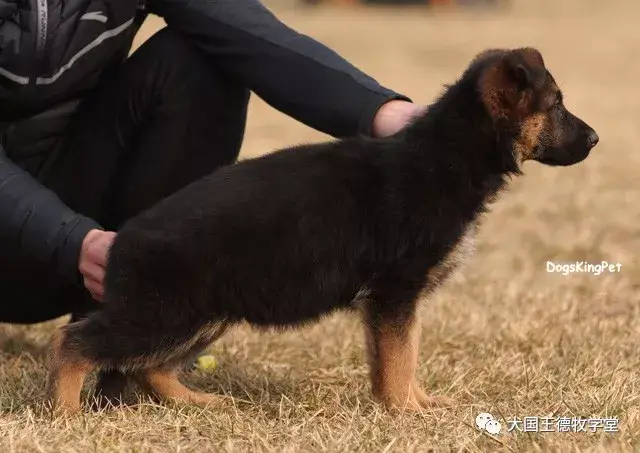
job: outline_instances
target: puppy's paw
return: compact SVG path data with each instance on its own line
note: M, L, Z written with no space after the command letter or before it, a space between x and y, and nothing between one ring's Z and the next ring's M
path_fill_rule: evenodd
M456 401L453 399L445 396L435 395L425 395L425 397L418 400L421 407L424 408L450 408L456 405Z
M377 399L381 401L389 410L394 412L399 411L406 411L419 412L426 409L446 408L455 406L456 402L451 398L444 396L432 395L428 395L419 387L414 383L409 387L409 391L401 394L397 392L389 392L377 395Z
M81 408L80 404L75 402L65 401L58 399L50 398L52 414L57 417L66 417L75 415L81 413Z
M414 381L412 385L412 392L419 404L423 408L446 408L455 406L456 402L455 400L449 397L438 395L428 395L420 388L418 384Z

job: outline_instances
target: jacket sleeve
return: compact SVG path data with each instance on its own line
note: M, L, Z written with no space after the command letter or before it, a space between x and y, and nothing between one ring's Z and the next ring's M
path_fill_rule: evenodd
M78 268L78 260L83 239L92 228L102 229L96 222L72 211L51 191L43 186L29 174L13 163L0 147L0 250L7 248L3 244L15 244L24 254L51 266L52 271L70 278L75 284L81 280ZM5 255L2 259L12 259Z
M147 11L163 18L169 27L185 35L210 56L213 63L236 78L276 109L315 129L336 137L360 135L370 136L374 115L382 104L393 99L409 99L382 86L329 49L318 42L285 26L257 0L147 0Z

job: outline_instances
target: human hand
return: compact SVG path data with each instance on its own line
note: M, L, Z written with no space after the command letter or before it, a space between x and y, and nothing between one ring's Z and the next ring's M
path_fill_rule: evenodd
M80 272L83 276L84 284L91 294L94 299L101 301L104 293L103 283L105 272L108 251L117 233L93 229L84 238L81 249L78 266Z
M396 133L406 126L411 120L425 112L426 106L417 105L407 101L399 100L392 100L382 105L374 117L372 133L374 137L379 138L387 137Z

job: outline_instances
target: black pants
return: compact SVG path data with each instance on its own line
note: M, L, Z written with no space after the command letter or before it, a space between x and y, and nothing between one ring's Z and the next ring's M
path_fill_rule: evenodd
M123 66L119 73L107 78L83 104L58 145L58 155L44 177L43 183L52 190L71 208L98 221L108 230L116 230L125 221L181 187L221 166L236 161L244 134L249 91L232 80L175 32L164 29L145 42ZM96 304L83 287L71 284L34 263L25 261L12 263L10 271L0 274L0 322L34 323L52 319L69 313L82 314L95 308Z

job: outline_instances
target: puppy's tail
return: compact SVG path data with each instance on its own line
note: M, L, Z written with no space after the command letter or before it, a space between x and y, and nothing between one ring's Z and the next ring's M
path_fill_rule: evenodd
M177 335L165 335L162 331L151 329L142 330L140 326L135 325L125 318L111 319L107 312L94 312L85 319L62 327L62 336L65 349L93 364L96 368L105 370L119 370L125 373L164 365L179 364L183 360L183 356L197 330L196 325L193 332L185 332L183 336Z

